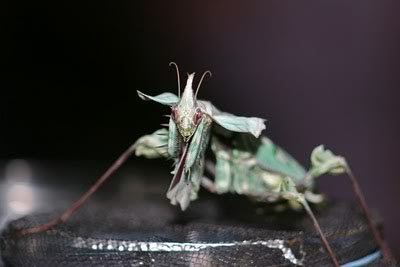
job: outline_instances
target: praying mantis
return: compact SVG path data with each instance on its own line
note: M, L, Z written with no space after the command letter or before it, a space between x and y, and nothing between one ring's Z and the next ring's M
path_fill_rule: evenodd
M303 208L309 216L334 266L340 265L309 204L323 202L323 196L315 193L315 179L325 174L336 175L346 173L352 182L353 188L368 222L369 227L385 258L391 258L389 249L372 221L371 214L359 185L344 157L336 155L321 145L316 147L311 154L311 166L308 171L286 152L260 133L265 129L265 119L253 117L243 117L220 111L210 102L196 99L204 77L212 72L207 71L203 74L195 92L193 88L194 73L189 75L183 93L181 93L179 70L175 63L171 61L170 66L174 65L177 73L178 95L166 92L156 96L150 96L138 91L139 98L149 100L170 107L169 124L153 133L141 137L122 154L88 191L81 196L74 204L63 212L61 216L41 225L21 230L21 235L43 232L68 219L132 154L149 158L168 158L174 162L173 177L166 196L173 205L179 205L182 210L187 209L191 201L195 200L201 187L217 194L232 193L244 195L255 200L270 203L285 200L292 208ZM215 160L206 159L206 151L210 144ZM212 179L205 176L205 170L214 176Z

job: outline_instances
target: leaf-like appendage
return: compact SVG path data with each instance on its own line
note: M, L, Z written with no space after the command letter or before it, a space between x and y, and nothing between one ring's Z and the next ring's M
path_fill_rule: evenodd
M135 144L136 148L135 149L135 156L142 156L151 159L165 157L169 156L167 149L168 137L168 129L162 128L151 134L143 136L138 139Z
M334 154L329 150L325 149L322 144L314 149L311 155L311 164L312 164L311 168L310 173L312 177L317 177L327 173L335 175L345 173L347 170L347 164L345 160L342 156L338 156Z
M176 104L179 100L178 96L172 93L166 92L156 96L150 96L143 93L139 91L137 91L139 97L143 100L151 100L159 103L165 105L172 106Z
M224 128L231 131L235 132L239 132L250 133L257 138L259 137L261 133L265 128L265 120L260 118L252 117L244 117L236 116L226 113L221 114L213 116L213 120L218 124Z
M232 114L226 112L222 112L215 107L211 102L207 101L198 101L199 106L202 110L205 113L211 117L215 123L221 126L225 129L234 132L238 132L249 133L258 138L263 130L265 129L265 119L254 117L250 117L236 116Z

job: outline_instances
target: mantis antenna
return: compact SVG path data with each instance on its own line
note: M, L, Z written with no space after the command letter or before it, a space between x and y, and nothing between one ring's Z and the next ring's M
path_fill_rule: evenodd
M170 61L169 66L174 65L176 69L177 76L178 88L178 98L180 98L180 90L181 92L180 85L180 80L179 69L176 63L175 62L171 62Z
M206 74L207 74L211 75L209 76L212 77L212 75L211 71L208 70L204 72L198 85L197 90L196 88L195 98L197 98L197 96L199 89Z

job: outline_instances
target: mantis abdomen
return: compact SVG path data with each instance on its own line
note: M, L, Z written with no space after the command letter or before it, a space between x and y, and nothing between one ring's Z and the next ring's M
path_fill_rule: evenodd
M307 187L303 186L308 173L301 165L283 150L274 144L271 140L266 137L255 138L246 134L238 134L230 141L230 145L227 145L217 137L212 138L211 147L215 155L214 178L215 192L219 194L226 193L235 193L261 199L268 202L273 202L285 198L290 186L296 186L301 185L301 188L296 189L297 191L311 194L313 183L308 183ZM288 177L292 183L288 185ZM320 197L313 199L323 200Z

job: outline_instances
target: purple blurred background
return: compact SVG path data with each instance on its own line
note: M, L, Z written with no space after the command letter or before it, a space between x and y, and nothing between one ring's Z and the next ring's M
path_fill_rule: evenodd
M310 153L314 146L323 144L347 158L361 183L370 205L378 210L385 222L385 233L394 253L400 257L400 235L398 154L400 147L399 103L400 89L400 1L266 1L234 3L230 1L203 1L196 4L191 2L149 1L145 4L138 4L133 1L90 1L4 1L0 2L2 47L0 54L1 111L0 154L3 161L15 159L112 160L139 136L158 128L168 110L155 104L141 102L136 95L137 89L153 94L168 91L176 92L175 71L167 66L170 61L178 62L183 78L186 72L197 72L197 80L203 71L210 69L214 76L205 80L199 94L201 98L212 100L221 109L240 115L257 116L268 119L266 134L294 155L302 163L308 167ZM343 177L328 177L320 179L321 190L333 196L353 199L350 183Z

